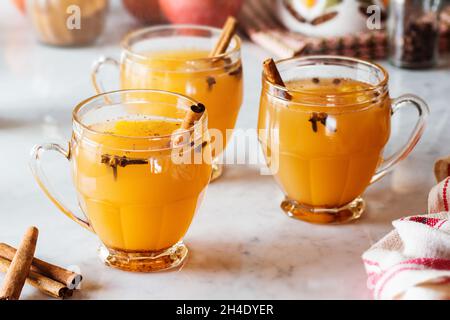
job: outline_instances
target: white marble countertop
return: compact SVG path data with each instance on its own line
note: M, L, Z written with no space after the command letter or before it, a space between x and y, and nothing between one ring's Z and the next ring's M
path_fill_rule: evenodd
M113 12L108 21L108 30L96 47L77 49L64 49L48 47L37 44L24 18L10 6L9 1L0 1L0 241L16 245L28 226L35 225L41 230L36 253L39 257L60 265L79 267L85 279L74 299L362 299L371 298L366 286L366 277L360 255L374 242L391 229L391 221L405 215L425 212L428 192L434 182L432 168L435 158L450 153L450 70L448 66L429 71L406 71L387 66L391 74L391 92L393 96L408 92L419 94L429 103L431 110L429 125L422 140L412 155L389 176L368 189L365 196L369 206L362 219L353 224L338 226L322 226L306 224L286 217L279 207L282 194L270 176L261 176L257 168L244 165L227 166L224 177L210 185L206 198L185 239L191 254L182 271L153 274L134 274L111 269L101 264L96 253L98 240L61 214L38 188L28 168L29 151L34 144L46 141L62 142L69 139L71 110L77 102L93 94L89 78L91 63L101 54L119 56L118 41L126 31L137 27L125 13ZM252 44L246 42L243 49L245 72L245 99L238 122L237 128L255 128L260 95L260 64L269 54ZM72 194L66 164L55 160L53 167L65 195ZM394 120L393 145L400 143L398 131L412 125L407 113ZM22 295L23 299L42 299L47 297L27 285Z

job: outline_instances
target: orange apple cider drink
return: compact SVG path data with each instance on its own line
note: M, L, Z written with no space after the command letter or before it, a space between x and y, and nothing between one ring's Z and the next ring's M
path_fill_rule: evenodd
M210 180L212 171L212 160L207 112L204 105L188 97L171 92L156 90L123 90L103 93L87 99L77 105L73 111L72 136L67 148L56 143L47 143L35 146L32 151L30 165L33 174L39 185L52 202L67 216L83 227L97 235L102 244L99 250L99 257L106 265L128 271L151 272L171 269L181 266L188 254L188 247L182 242L194 215L199 208ZM69 163L81 213L72 210L64 202L49 182L43 169L43 155L50 152L63 156Z
M210 51L191 49L169 51L160 51L140 53L146 58L138 63L127 61L121 65L121 85L122 89L143 88L151 88L184 94L193 98L207 106L209 121L209 128L219 130L223 138L223 144L219 144L213 151L214 156L220 155L228 143L227 131L234 128L243 97L242 68L240 60L233 64L221 61L212 62L208 56ZM186 68L186 62L191 62L190 67Z
M232 134L243 99L243 71L241 59L241 41L230 26L229 19L223 30L201 26L177 25L156 26L138 30L129 34L122 42L122 56L120 62L111 58L101 59L95 64L92 74L93 83L98 93L105 92L100 75L102 67L107 64L112 64L120 67L120 89L156 89L183 94L196 100L205 105L208 111L208 123L210 130L213 159L213 180L221 175L223 166L220 162L220 156L225 149Z
M157 117L140 116L107 121L90 125L84 139L75 141L72 151L73 163L73 177L78 194L80 206L87 215L94 230L108 248L125 252L143 252L164 250L171 247L183 238L202 199L211 174L211 165L205 161L198 163L179 164L173 161L172 156L173 149L164 148L163 144L159 150L146 151L153 149L155 141L148 140L167 137L180 130L181 120L173 117L162 117L168 107L162 107ZM188 153L205 152L210 146L200 143L186 151ZM149 107L141 104L132 105L126 107L138 110Z
M381 66L362 60L338 56L310 56L283 60L276 63L271 59L264 61L263 84L258 125L259 129L258 136L269 167L285 196L280 206L288 216L309 222L320 223L343 223L359 218L365 209L365 202L361 196L369 185L379 180L393 169L399 162L407 157L421 137L430 110L423 100L413 94L406 94L395 99L390 99L388 87L388 73ZM413 108L417 113L417 121L407 142L386 158L384 155L384 149L390 138L392 116L404 108Z
M279 169L275 176L287 196L309 206L327 208L338 208L350 202L361 195L371 180L381 159L381 152L388 140L390 133L390 102L387 98L375 103L370 101L357 112L341 113L329 106L313 110L304 105L298 105L276 102L264 97L261 102L260 127L278 128L279 132L275 140L280 142L272 150L265 140L261 142L268 147L267 152L279 152ZM285 83L294 101L302 95L295 91L308 91L312 96L308 103L320 103L320 96L327 94L333 95L356 91L361 92L371 87L368 84L350 79L338 79L316 78L289 81ZM342 102L349 108L369 99L364 94L344 95ZM269 135L264 139L274 139Z
M412 151L422 135L429 112L427 104L416 95L406 94L394 99L389 98L388 74L384 68L368 61L340 56L323 55L291 58L275 63L272 58L263 62L263 78L258 125L258 137L269 168L285 195L280 207L288 216L309 222L320 223L343 223L359 218L365 210L365 202L361 196L367 187L387 174ZM405 108L412 108L417 114L417 121L407 141L386 158L383 153L390 136L392 115Z

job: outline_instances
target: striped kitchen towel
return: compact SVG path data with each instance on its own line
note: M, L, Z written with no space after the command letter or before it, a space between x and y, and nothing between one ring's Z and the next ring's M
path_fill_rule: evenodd
M449 210L450 196L449 184L450 176L431 189L428 200L429 214L402 218L393 222L394 230L387 235L363 254L362 258L368 275L367 286L373 293L374 299L450 299L450 214Z

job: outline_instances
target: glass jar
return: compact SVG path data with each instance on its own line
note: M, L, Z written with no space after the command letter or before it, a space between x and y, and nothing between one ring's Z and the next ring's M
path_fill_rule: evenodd
M38 38L42 43L58 46L81 46L88 45L94 42L103 31L108 4L108 0L27 0L27 10L36 34Z
M439 28L439 13L441 6L441 0L392 0L390 4L388 28L389 35L390 57L390 62L396 66L408 68L426 68L434 66L438 60Z

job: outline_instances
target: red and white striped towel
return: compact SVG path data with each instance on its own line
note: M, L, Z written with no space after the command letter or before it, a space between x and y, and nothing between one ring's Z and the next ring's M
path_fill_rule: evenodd
M450 196L450 177L448 177L431 190L428 201L429 214L402 218L393 222L395 229L370 248L362 256L368 276L367 286L373 293L375 299L450 299L450 214L449 210Z

